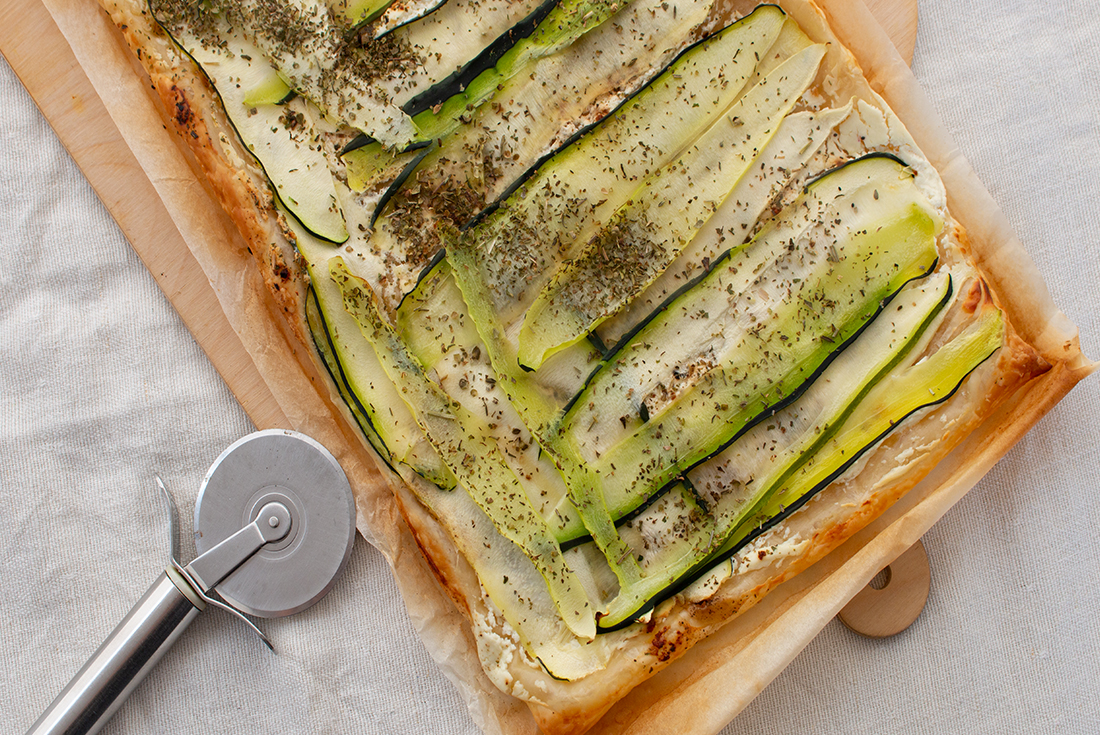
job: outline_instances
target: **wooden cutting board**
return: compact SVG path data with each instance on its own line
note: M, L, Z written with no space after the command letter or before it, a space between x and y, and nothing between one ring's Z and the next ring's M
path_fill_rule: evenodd
M902 57L911 65L914 56L918 24L918 0L864 0L864 3L882 26Z
M221 309L214 292L154 188L118 130L42 0L5 1L0 8L0 52L5 57L179 315L258 429L290 425ZM904 58L911 62L917 32L917 0L865 0Z

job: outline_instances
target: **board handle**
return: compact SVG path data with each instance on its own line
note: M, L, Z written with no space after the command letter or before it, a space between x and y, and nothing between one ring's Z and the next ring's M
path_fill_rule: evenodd
M929 561L923 543L919 541L903 553L876 576L876 580L882 580L878 585L874 579L856 595L837 615L842 623L854 632L872 638L883 638L895 635L909 628L921 614L929 595L931 576Z

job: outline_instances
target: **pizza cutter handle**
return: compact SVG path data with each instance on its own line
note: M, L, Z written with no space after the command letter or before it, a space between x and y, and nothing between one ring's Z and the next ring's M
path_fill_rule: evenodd
M201 599L192 599L181 591L180 585L187 585L175 570L168 570L159 577L32 727L27 735L73 735L98 732L132 691L144 678L204 606Z

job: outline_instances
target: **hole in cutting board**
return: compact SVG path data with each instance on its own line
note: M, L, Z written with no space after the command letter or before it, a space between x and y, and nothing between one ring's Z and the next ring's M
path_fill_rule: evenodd
M883 638L895 635L908 628L919 616L928 598L931 578L929 561L922 543L918 542L877 573L868 584L860 590L837 615L842 623L854 632L872 638Z

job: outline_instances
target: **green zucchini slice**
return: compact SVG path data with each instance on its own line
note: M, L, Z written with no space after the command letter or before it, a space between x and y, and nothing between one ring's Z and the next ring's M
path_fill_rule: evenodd
M433 144L429 143L423 146L397 153L387 150L380 145L375 145L358 148L343 155L348 187L353 191L359 193L370 193L382 190L396 182L406 179L415 165L428 153Z
M588 242L598 227L639 187L646 176L674 159L736 99L755 68L754 49L768 49L783 25L784 16L777 8L763 7L683 55L677 63L584 137L556 154L481 223L465 232L459 247L473 252L501 323L508 324L525 312L558 266ZM714 79L722 79L726 84L712 85Z
M371 23L370 36L375 40L397 29L422 18L439 9L448 0L344 0L338 10L349 25L357 28Z
M247 90L242 99L244 106L250 108L265 105L275 105L284 104L294 97L295 93L283 77L271 66L267 74L262 74L262 65L259 65L256 81Z
M532 504L557 535L580 523L569 499L568 490L560 474L510 404L489 362L487 352L467 312L462 295L454 281L449 264L444 259L429 272L402 303L397 312L394 330L425 372L453 399L466 408L468 420L478 420L481 432L495 437L504 460L517 477L521 478Z
M907 285L852 345L846 349L794 403L753 427L723 451L685 474L692 498L685 500L682 481L620 527L620 532L633 549L648 560L650 570L642 582L619 592L600 621L601 627L612 628L633 617L653 599L724 546L743 521L757 511L803 459L823 446L862 398L921 342L952 295L950 275L938 274Z
M734 571L729 559L763 533L797 512L809 500L856 464L909 417L942 403L955 393L968 376L995 353L1003 343L1004 329L1003 318L997 309L986 309L959 335L931 354L917 360L920 349L912 350L904 363L892 367L890 374L881 377L848 412L843 421L824 441L818 441L812 450L800 457L795 467L754 506L728 535L726 542L692 568L683 570L680 576L628 614L609 615L600 619L601 630L614 630L628 625L660 601L681 591L705 576L727 577ZM682 543L669 544L674 553Z
M716 575L716 583L733 572L733 564L726 560L738 553L762 534L797 512L811 499L855 466L908 418L945 402L954 395L973 372L998 352L1004 341L1004 315L996 308L986 308L957 336L937 351L919 362L901 367L881 381L863 400L829 441L806 459L801 465L768 500L740 525L722 550L703 566L686 575L663 595L668 596L686 588L704 576Z
M729 443L763 417L793 400L904 284L929 272L938 260L934 237L942 226L902 165L876 156L850 165L819 181L780 218L776 226L673 300L596 373L560 423L560 444L589 468L599 482L580 492L598 492L614 517L626 514L674 478ZM863 184L825 204L844 180L861 180L868 169L886 176L875 183ZM818 210L825 221L805 228L807 213Z
M317 138L317 130L322 124L319 113L303 99L285 105L252 103L247 100L268 97L283 101L289 92L281 75L270 64L259 49L226 25L215 19L222 42L218 45L204 44L198 36L184 32L179 24L174 24L157 14L158 1L150 0L153 15L181 50L188 55L213 86L237 135L263 168L277 196L291 214L309 231L322 239L342 244L349 237L331 173Z
M369 418L370 410L360 402L350 388L334 347L314 290L309 288L305 309L307 323L313 343L329 375L356 423L370 444L389 466L394 469L388 448L382 440Z
M595 335L602 344L614 346L622 342L624 337L653 315L654 311L686 283L696 280L718 262L731 245L747 240L766 209L777 205L777 201L796 178L803 175L808 164L851 111L851 104L841 108L790 114L785 118L748 173L740 179L712 217L660 276L621 311L598 326Z
M889 375L879 382L822 448L809 457L741 530L753 529L752 536L767 521L769 527L799 509L815 494L852 467L867 451L875 446L905 419L919 411L944 402L958 390L967 376L997 352L1004 343L1004 317L999 309L985 308L964 331L927 358ZM738 545L744 545L750 533L734 534Z
M480 105L494 94L498 86L526 68L532 62L554 53L609 19L622 5L621 0L559 0L531 34L520 39L490 67L481 72L462 89L414 118L422 139L439 139L455 129L463 115Z
M646 179L641 189L600 228L583 252L560 268L527 312L519 337L519 361L525 366L536 369L548 355L581 339L649 285L699 232L769 143L784 118L816 76L825 47L812 46L787 59L740 98L677 159Z
M337 5L337 11L347 23L353 26L359 26L374 21L389 7L393 4L394 0L344 0Z
M464 489L490 519L502 536L518 546L534 564L545 580L561 618L573 633L584 640L595 637L595 612L579 579L565 563L561 549L543 518L537 513L524 488L503 457L496 440L466 408L446 394L424 374L417 362L380 313L373 293L366 284L348 271L338 255L330 261L330 274L342 293L344 308L358 323L363 334L375 349L386 375L403 388L401 394L427 436Z
M337 388L350 394L353 414L360 412L383 446L382 454L393 465L406 465L421 477L442 488L453 488L456 480L417 424L393 383L384 378L381 365L373 346L363 337L356 321L344 311L342 295L337 285L328 275L329 260L340 253L330 244L319 241L300 229L292 219L289 223L297 241L297 247L305 261L316 303L314 338L322 355L330 352L339 366L338 375L334 376Z

